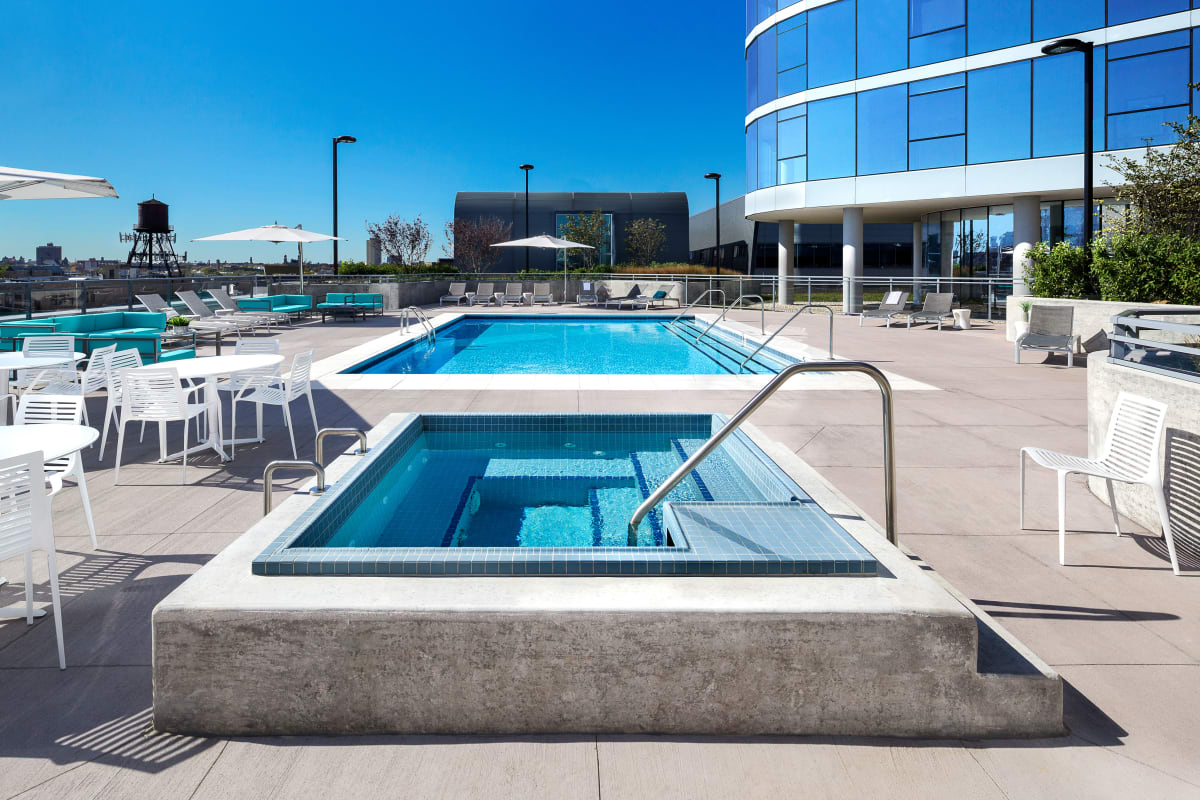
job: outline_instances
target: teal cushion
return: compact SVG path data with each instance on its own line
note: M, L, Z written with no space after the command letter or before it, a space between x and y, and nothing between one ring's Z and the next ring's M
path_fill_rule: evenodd
M195 357L195 350L190 348L182 349L182 348L165 352L161 354L158 360L161 363L185 359L189 359Z
M663 299L667 297L667 291L660 290L653 295L652 299Z

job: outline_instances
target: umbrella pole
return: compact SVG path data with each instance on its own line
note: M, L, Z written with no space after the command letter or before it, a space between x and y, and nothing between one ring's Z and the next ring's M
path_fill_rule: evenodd
M299 281L301 294L304 294L304 271L303 248L303 242L298 243L299 261Z

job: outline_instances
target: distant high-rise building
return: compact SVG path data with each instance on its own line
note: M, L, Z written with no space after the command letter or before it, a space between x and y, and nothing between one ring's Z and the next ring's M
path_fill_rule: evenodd
M380 240L375 237L369 237L366 243L366 263L370 265L380 265L382 262L382 252Z
M58 265L62 263L62 247L48 242L45 246L37 246L35 262L38 265Z

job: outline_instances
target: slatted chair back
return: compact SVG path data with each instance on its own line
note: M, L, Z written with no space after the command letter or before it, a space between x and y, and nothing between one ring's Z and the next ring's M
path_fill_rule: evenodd
M107 388L108 380L109 360L118 347L115 343L111 345L93 350L89 357L86 369L83 376L82 387L83 394L90 394Z
M176 369L171 368L137 370L125 369L120 372L120 379L122 395L122 424L128 420L161 421L187 419L188 404Z
M951 292L934 292L926 294L923 306L921 310L926 313L931 313L948 314L952 311L954 294Z
M121 376L123 371L142 367L143 363L139 351L131 348L115 351L109 356L107 373L108 383L108 391L111 397L119 399L122 395L122 383Z
M82 424L83 416L84 397L80 395L62 395L35 393L27 393L21 397L15 417L15 424L22 425L55 424ZM45 462L44 467L47 473L55 474L73 471L78 452Z
M1036 304L1031 307L1028 333L1037 336L1064 337L1069 339L1073 334L1073 320L1074 308L1068 305L1058 306Z
M310 376L315 350L310 350L304 353L297 354L293 359L290 373L286 381L288 402L292 400L305 395L310 391Z
M1120 392L1111 419L1099 460L1115 473L1128 476L1136 481L1158 480L1161 474L1160 449L1164 429L1167 406L1163 403L1126 392Z
M279 372L279 365L273 365L268 367L233 374L225 386L228 390L241 393L248 389L270 385L278 380ZM242 339L237 342L235 353L239 355L260 355L264 354L275 355L279 354L279 344L277 339Z
M50 511L50 498L45 491L46 475L40 451L0 460L0 560L28 553L31 549L54 548Z
M30 336L23 338L22 353L28 357L43 356L74 355L74 336L54 334L56 335Z
M233 299L225 289L209 289L210 296L217 302L219 307L223 310L232 311L239 311L240 309Z

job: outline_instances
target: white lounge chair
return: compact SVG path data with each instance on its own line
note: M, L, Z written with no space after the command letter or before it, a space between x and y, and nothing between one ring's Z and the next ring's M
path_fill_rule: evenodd
M1023 447L1020 452L1020 527L1024 530L1025 457L1029 456L1036 464L1057 471L1058 485L1059 562L1066 565L1065 546L1066 510L1065 487L1066 476L1073 473L1102 478L1106 481L1115 533L1121 535L1118 511L1113 486L1113 481L1146 485L1154 492L1162 528L1174 574L1179 575L1179 567L1163 485L1160 461L1160 449L1164 431L1167 408L1165 404L1122 391L1118 396L1104 443L1097 459L1084 458L1033 447Z
M148 311L165 314L169 319L175 316L182 316L190 320L188 328L198 332L223 333L234 333L240 338L240 327L233 321L224 321L214 317L203 319L193 314L180 314L177 309L157 294L140 294L135 297Z
M522 290L523 292L523 284L520 282L508 282L505 287L503 303L506 304L512 302L520 305L523 301Z
M85 399L80 395L59 395L36 393L22 396L15 417L15 425L60 424L82 424ZM51 496L57 495L63 488L62 478L69 478L75 481L80 493L82 506L93 550L97 547L96 533L80 453L76 451L68 455L43 463Z
M533 291L531 300L531 304L543 303L548 304L553 303L553 296L551 292L550 283L546 282L534 283Z
M36 549L45 553L50 584L59 666L60 670L65 669L65 653L61 614L61 601L50 505L50 498L46 493L46 475L41 452L35 452L0 460L0 484L6 488L0 495L0 521L4 534L0 539L0 561L24 555L26 624L33 625L33 588L34 582L32 555Z
M611 304L616 304L619 310L628 302L635 311L639 303L643 308L647 307L649 299L642 294L639 286L635 283L626 295L621 297L609 297L604 304L606 308Z
M260 324L268 326L281 323L291 325L291 317L288 313L265 310L243 311L225 289L213 288L208 290L210 295L218 304L217 318L232 317L255 320Z
M441 297L438 304L441 305L447 301L452 301L457 305L466 302L470 303L470 298L466 290L466 282L451 282L449 288L449 293Z
M240 317L218 317L194 291L186 290L176 291L176 296L180 299L194 316L198 320L202 323L222 323L235 326L240 330L252 330L261 323L253 320Z

